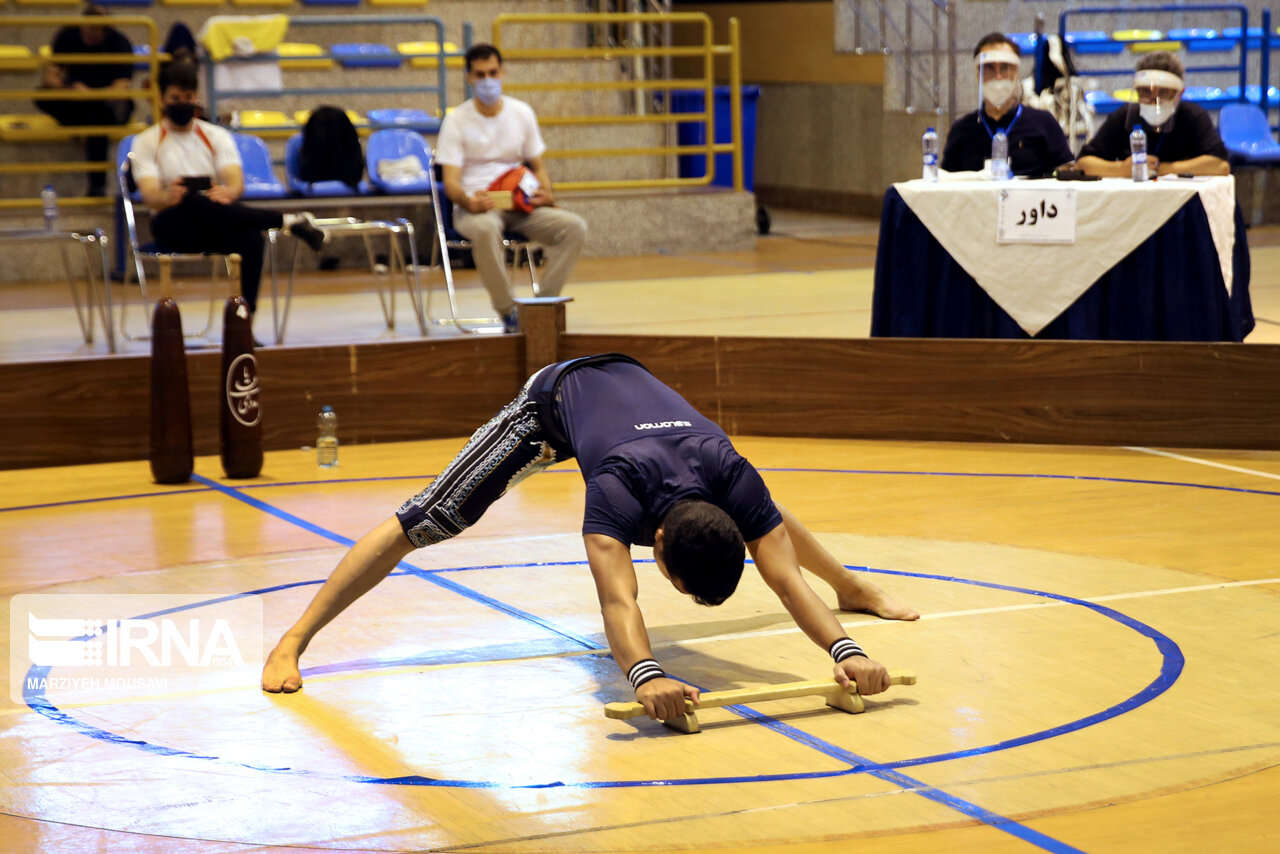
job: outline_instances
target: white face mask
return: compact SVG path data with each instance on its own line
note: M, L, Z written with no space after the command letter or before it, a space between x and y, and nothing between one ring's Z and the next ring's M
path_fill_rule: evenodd
M1162 125L1172 118L1180 101L1176 98L1170 101L1159 102L1155 104L1140 104L1140 116L1148 125L1154 128Z
M993 107L998 108L1004 106L1013 94L1016 86L1015 81L1006 79L993 79L982 82L982 94L985 101Z

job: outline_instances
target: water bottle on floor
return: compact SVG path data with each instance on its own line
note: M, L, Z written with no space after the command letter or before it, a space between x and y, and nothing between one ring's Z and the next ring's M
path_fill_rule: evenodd
M939 179L938 142L938 136L934 127L928 127L922 138L923 160L923 169L922 180L936 183Z
M46 230L51 232L55 230L58 217L57 202L57 196L55 188L51 184L45 186L41 194L42 207Z
M1146 146L1146 133L1140 125L1135 125L1130 137L1132 173L1132 180L1136 182L1144 182L1149 180Z
M331 406L324 406L318 416L317 423L319 433L316 443L317 463L320 468L334 468L338 463L338 451L339 441L336 434L337 426L337 417Z
M992 178L999 181L1008 180L1012 177L1008 159L1008 138L1003 130L998 130L992 138L991 163Z

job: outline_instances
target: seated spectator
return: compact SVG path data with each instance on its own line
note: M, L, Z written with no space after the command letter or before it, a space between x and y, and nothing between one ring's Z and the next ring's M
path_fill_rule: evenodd
M550 260L540 285L541 295L558 295L581 252L586 235L586 222L579 216L556 208L551 181L541 158L546 148L533 109L524 102L502 94L503 67L501 53L490 44L472 46L465 56L466 74L476 94L445 117L439 134L435 158L442 166L445 193L455 206L454 227L471 242L474 261L496 311L503 317L505 331L516 332L517 318L513 292L507 273L502 237L504 230L514 230L551 249ZM512 196L523 196L524 209L496 210L494 200L485 191L526 163L529 173Z
M236 252L242 256L241 289L251 311L255 312L263 261L263 232L283 228L318 252L328 236L314 225L314 218L307 212L284 214L238 204L244 184L240 157L234 139L226 129L194 118L198 83L193 65L177 62L166 65L159 75L164 119L136 136L131 151L132 173L145 203L152 209L151 232L162 252Z
M132 82L133 62L58 65L46 62L42 68L41 88L52 89L96 90L128 89ZM98 126L127 124L136 106L131 98L105 100L35 100L35 106L65 126ZM117 29L104 24L63 27L56 34L51 47L53 54L132 54L133 48L128 38ZM106 136L91 136L86 139L86 159L92 162L107 162L109 141ZM107 172L89 172L88 196L104 196ZM91 4L82 11L84 16L104 16L108 13L102 8Z
M1204 175L1229 175L1228 153L1208 113L1198 105L1181 101L1180 95L1185 87L1183 65L1175 55L1167 52L1155 52L1144 56L1137 62L1134 83L1140 103L1127 105L1109 115L1093 137L1080 152L1079 167L1090 175L1127 178L1131 176L1130 134L1137 124L1143 128L1147 137L1146 149L1149 175L1177 173Z
M959 118L949 130L940 166L945 171L981 171L991 155L992 140L998 130L1003 130L1008 138L1010 166L1014 175L1045 176L1074 159L1062 128L1052 113L1020 104L1018 80L1021 56L1019 47L1001 33L991 33L980 40L973 53L981 99L980 108Z

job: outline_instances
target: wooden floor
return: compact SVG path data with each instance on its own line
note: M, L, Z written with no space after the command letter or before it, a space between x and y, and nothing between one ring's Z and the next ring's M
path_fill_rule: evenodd
M270 452L260 479L223 481L216 458L198 458L193 483L156 487L144 462L0 472L0 587L10 664L0 719L0 849L7 852L477 851L481 854L620 851L1097 852L1273 852L1280 832L1273 804L1280 787L1280 571L1280 453L767 439L736 439L773 491L838 557L922 611L915 624L839 614L851 635L890 667L915 670L919 683L870 698L856 717L799 698L701 714L703 733L679 736L647 720L608 721L601 707L631 694L608 655L579 532L584 485L570 462L526 481L461 538L420 552L317 637L304 659L305 690L294 696L263 695L255 686L260 655L296 617L351 541L379 522L446 465L461 440L344 447L337 470L317 470L311 449ZM846 293L874 252L874 226L794 218L795 233L746 256L583 263L599 280L574 288L573 330L830 334L824 324L855 326L860 297ZM803 638L750 567L738 594L718 609L699 608L672 590L638 547L641 599L658 657L671 673L710 690L821 678L826 655ZM32 614L48 619L55 604L82 618L154 614L162 601L172 616L230 621L246 659L241 667L151 671L157 681L128 688L67 678L93 667L27 671ZM1264 246L1254 252L1255 310L1280 320L1280 264ZM72 593L135 606L129 614L86 611ZM762 281L776 297L782 274L788 290L764 311L745 307ZM298 340L346 333L296 315ZM329 280L342 308L375 300ZM7 358L45 356L9 340Z

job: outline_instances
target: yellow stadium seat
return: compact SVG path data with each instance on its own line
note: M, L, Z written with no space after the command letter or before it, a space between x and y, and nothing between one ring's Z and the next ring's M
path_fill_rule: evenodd
M78 6L82 5L82 0L14 0L15 4L19 6Z
M239 110L233 116L232 125L233 129L264 138L287 138L299 130L297 123L282 111L258 110Z
M1130 42L1141 41L1157 41L1163 39L1163 32L1155 29L1125 29L1112 32L1112 39L1116 41Z
M369 127L369 120L354 110L344 110L351 122L356 128ZM293 120L299 124L307 124L307 119L311 119L311 110L298 110L293 115Z
M285 70L329 70L335 68L335 62L330 58L324 56L324 50L319 44L282 42L276 47L276 53L280 58L280 67Z
M1113 97L1123 102L1130 103L1137 103L1139 99L1136 90L1131 88L1126 88L1113 91Z
M1181 47L1181 42L1176 41L1141 41L1129 43L1128 48L1132 53L1143 53L1161 51L1173 52L1175 53L1179 51Z
M0 141L11 142L56 142L80 135L75 128L61 126L50 116L43 114L16 114L0 115ZM106 135L110 138L119 138L145 130L146 125L139 122L113 127Z
M56 121L50 116L43 114L9 114L0 116L0 139L7 142L26 141L51 141L62 137L49 135L47 131L58 127Z
M397 50L400 54L411 57L409 65L413 68L436 68L438 64L438 43L433 41L417 41L413 42L403 42L396 45ZM447 57L446 62L446 68L461 68L465 65L463 57ZM444 48L447 53L455 53L459 50L456 44L445 41Z
M0 45L0 71L29 71L37 69L39 65L38 60L28 47L20 45Z

